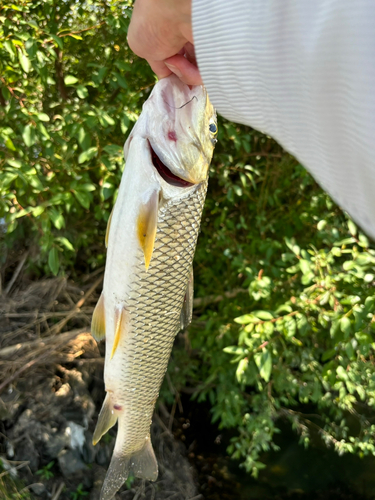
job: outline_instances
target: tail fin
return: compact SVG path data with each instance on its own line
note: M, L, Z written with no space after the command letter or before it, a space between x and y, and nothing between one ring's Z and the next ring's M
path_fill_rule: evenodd
M101 492L100 500L111 500L129 476L130 471L132 471L135 477L156 481L158 474L158 467L157 462L150 439L148 439L144 447L139 451L131 455L120 456L114 452Z
M93 439L93 444L95 445L99 442L101 438L116 422L118 417L116 413L113 409L109 393L107 393L101 410L99 414L98 421L94 432Z

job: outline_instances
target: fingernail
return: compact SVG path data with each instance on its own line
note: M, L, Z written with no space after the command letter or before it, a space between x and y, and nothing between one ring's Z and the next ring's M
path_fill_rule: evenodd
M166 63L165 64L174 74L180 78L182 77L182 73L181 72L176 66Z

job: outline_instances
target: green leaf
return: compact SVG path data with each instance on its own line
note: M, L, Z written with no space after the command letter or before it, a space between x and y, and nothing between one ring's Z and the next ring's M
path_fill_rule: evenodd
M34 127L30 124L29 124L24 127L22 134L22 137L26 145L26 146L30 147L35 144L36 140L36 136Z
M247 315L243 315L234 319L235 322L239 324L246 324L251 323L258 322L258 319L254 316L250 314L245 314Z
M238 346L228 346L223 349L223 352L236 355L240 355L246 353L244 352L248 352L243 348Z
M236 377L238 381L239 383L240 381L240 384L244 377L244 375L248 367L248 362L249 364L248 358L243 358L245 359L240 360L237 367L236 373Z
M65 85L69 86L73 85L78 82L78 80L75 76L71 75L67 75L64 79L64 81Z
M340 327L341 331L344 333L345 338L347 338L350 336L351 332L351 323L349 318L345 316L340 319Z
M87 192L79 191L75 191L77 190L73 191L75 196L79 202L85 209L89 209L90 205L90 197L88 193Z
M271 320L275 317L269 311L259 310L255 310L257 311L253 311L252 314L261 320L268 321L266 320Z
M97 154L97 147L92 147L87 150L83 152L79 155L78 162L80 164L90 160L91 159Z
M79 98L84 99L88 96L88 91L86 87L82 85L78 85L76 89L77 94Z
M18 51L18 56L20 64L23 70L27 73L29 73L31 68L31 64L29 59L27 55L21 50Z
M50 268L52 272L55 276L58 274L59 268L60 267L58 250L54 247L49 252L48 259L48 263Z
M66 249L70 251L74 251L74 248L70 241L65 237L59 237L55 239L57 240L56 241L62 244Z
M16 149L12 141L8 136L5 141L5 145L9 150L16 151Z
M34 217L37 217L43 213L45 209L45 207L41 205L40 205L36 207L31 212Z
M262 377L265 382L269 382L272 370L272 356L268 349L264 349L261 353L257 353L254 355L254 359L259 371L260 376Z
M8 164L15 168L20 168L22 165L21 161L14 159L8 158L6 161Z
M49 215L55 227L59 230L65 227L65 221L63 215L55 208L51 208L49 211Z
M105 151L109 154L112 155L121 155L122 153L122 147L118 145L110 144L112 145L107 145L102 149Z
M46 122L50 121L50 120L49 116L45 113L38 113L37 116L40 121Z
M62 38L59 37L53 34L50 34L50 35L54 41L57 47L63 50L63 42Z
M353 221L352 220L348 220L348 228L351 235L354 236L357 234L357 228Z

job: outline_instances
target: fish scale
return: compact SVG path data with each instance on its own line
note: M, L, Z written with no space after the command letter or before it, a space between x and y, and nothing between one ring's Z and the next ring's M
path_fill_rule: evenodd
M127 340L124 348L131 368L124 371L125 376L121 378L122 383L129 388L129 397L125 402L127 410L134 418L127 421L127 440L124 444L127 450L137 449L148 434L154 406L167 366L175 336L180 326L180 314L186 290L187 281L192 263L199 231L200 223L208 182L204 182L186 198L177 202L171 201L159 210L157 235L151 265L146 273L144 266L144 258L141 251L132 281L135 285L125 306L129 316L131 327L131 334ZM170 245L176 242L172 234L177 230L179 232L178 245ZM155 325L155 312L158 308L165 313L159 316ZM149 410L144 412L145 400L150 405ZM140 413L138 408L143 408Z

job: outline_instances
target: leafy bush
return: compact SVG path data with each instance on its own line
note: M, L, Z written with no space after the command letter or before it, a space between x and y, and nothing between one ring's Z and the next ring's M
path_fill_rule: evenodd
M312 432L317 432L340 453L374 454L374 428L371 423L374 403L373 337L374 281L374 247L316 184L308 173L270 138L255 131L220 119L219 141L211 169L211 178L195 262L196 296L220 295L229 290L231 295L207 308L201 307L189 331L190 349L175 349L169 369L177 388L188 387L199 400L209 399L214 421L236 432L228 451L254 474L263 466L259 457L263 451L273 447L279 419L287 418L300 434L302 442L307 446ZM28 262L33 269L47 274L99 267L105 261L104 232L123 169L122 144L155 80L146 63L135 58L125 44L132 2L117 0L66 2L20 0L2 7L0 15L0 219L5 218L8 232L2 236L2 250L23 246L34 248ZM1 251L3 262L7 252Z

